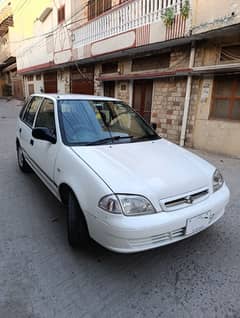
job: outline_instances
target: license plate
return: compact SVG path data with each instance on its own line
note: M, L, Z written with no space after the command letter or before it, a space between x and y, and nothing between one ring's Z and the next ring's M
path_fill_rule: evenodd
M185 234L188 235L199 232L200 231L204 229L210 222L210 211L206 212L194 217L187 220L186 230Z

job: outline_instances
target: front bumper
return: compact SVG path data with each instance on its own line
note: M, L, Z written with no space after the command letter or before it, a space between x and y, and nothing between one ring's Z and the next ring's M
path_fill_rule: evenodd
M197 233L186 235L185 233L187 220L206 212L210 211L211 217L208 224L203 228L198 231L199 232L210 226L218 220L224 213L225 208L229 200L230 193L225 183L222 188L209 196L206 200L192 206L172 212L160 212L152 215L128 217L121 215L113 215L109 213L98 212L99 217L89 216L88 221L90 236L99 243L108 249L122 253L128 253L146 250L173 243L191 236Z

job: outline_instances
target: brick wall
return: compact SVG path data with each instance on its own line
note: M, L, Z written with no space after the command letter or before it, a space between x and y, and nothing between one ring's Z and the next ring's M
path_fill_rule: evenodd
M170 79L163 79L154 81L153 95L152 110L152 116L151 121L157 123L157 132L162 136L167 139L176 143L179 143L180 137L182 119L186 88L186 79L180 78Z
M99 96L103 96L104 94L104 87L103 82L102 82L96 79L100 76L101 70L101 64L96 64L94 68L94 94Z

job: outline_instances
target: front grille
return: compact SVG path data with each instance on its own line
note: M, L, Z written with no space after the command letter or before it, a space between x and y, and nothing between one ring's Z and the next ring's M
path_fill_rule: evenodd
M209 193L209 191L208 189L204 189L199 191L198 191L183 195L180 195L182 196L169 200L171 199L167 199L162 202L165 211L171 211L183 208L199 202L207 198Z
M162 242L174 240L174 239L179 237L184 236L185 232L185 227L184 227L173 231L157 235L152 236L147 238L141 239L133 239L128 242L134 247L138 247L148 245L158 245Z

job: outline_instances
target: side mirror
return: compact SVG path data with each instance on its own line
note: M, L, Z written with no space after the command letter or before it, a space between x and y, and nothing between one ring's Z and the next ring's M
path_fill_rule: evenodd
M39 128L33 128L32 132L32 136L36 139L48 141L53 144L57 143L56 142L56 137L52 135L48 128L41 127Z
M157 124L155 123L151 123L151 127L154 128L152 129L156 131L157 127Z

